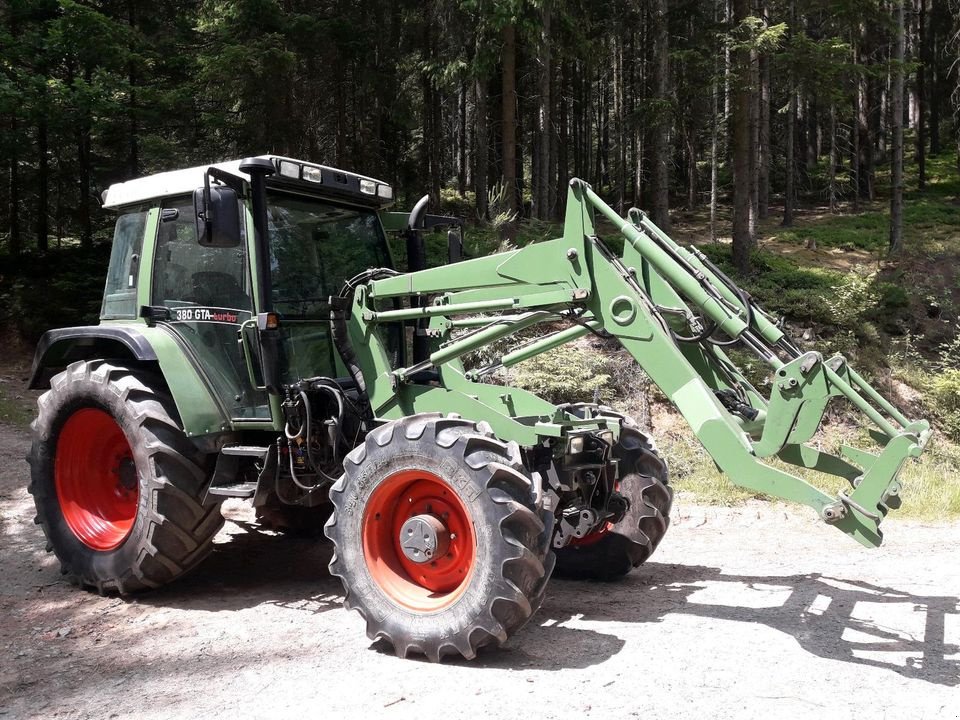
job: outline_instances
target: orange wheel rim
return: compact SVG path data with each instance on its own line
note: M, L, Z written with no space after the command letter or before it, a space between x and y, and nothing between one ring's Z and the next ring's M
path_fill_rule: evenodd
M372 578L389 598L402 607L421 612L437 611L453 604L462 595L469 583L476 561L476 534L467 508L454 490L438 476L428 471L415 469L401 471L388 476L375 490L367 504L362 521L362 541L365 561ZM443 551L424 561L414 561L404 551L401 536L417 518L426 518L444 534L444 543L436 549Z
M60 431L55 457L54 476L56 493L65 522L79 540L93 550L108 551L119 547L130 533L137 515L139 488L136 466L130 446L122 430L111 415L101 409L83 408L71 415Z

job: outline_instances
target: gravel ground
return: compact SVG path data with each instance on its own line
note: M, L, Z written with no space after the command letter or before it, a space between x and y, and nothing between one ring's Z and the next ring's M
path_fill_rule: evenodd
M317 541L295 540L258 529L248 508L238 503L225 506L228 522L211 557L193 574L166 589L128 601L81 592L61 579L58 563L46 552L27 492L26 434L0 425L0 717L74 718L141 717L162 718L331 716L393 718L480 717L595 718L793 718L809 713L832 719L864 714L879 719L960 718L960 524L921 525L892 518L885 523L887 545L868 551L798 510L758 503L735 509L697 507L679 499L674 508L674 525L654 559L620 583L606 585L552 581L544 606L504 650L485 652L475 663L402 661L367 642L359 616L342 610L342 588L326 571L330 547Z

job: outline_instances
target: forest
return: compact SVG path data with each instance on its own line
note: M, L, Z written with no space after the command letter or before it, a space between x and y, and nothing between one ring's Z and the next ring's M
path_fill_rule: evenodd
M0 8L0 309L5 333L33 342L49 327L96 320L112 229L99 197L110 184L146 174L255 154L272 153L307 159L385 179L397 188L399 209L429 192L435 209L468 219L467 248L475 254L551 236L563 212L569 178L584 178L621 213L637 205L680 240L697 242L797 331L857 357L895 396L934 417L946 437L960 438L960 347L957 334L960 282L952 269L960 254L960 3L955 0L653 0L649 2L562 0L370 0L5 0ZM600 394L616 391L623 369L615 358L588 348L586 361L524 370L518 380L549 395L564 383ZM957 465L960 451L948 442L928 478ZM960 486L939 505L960 513ZM675 433L669 441L683 458L689 438Z
M953 0L841 0L732 0L728 2L527 0L464 0L420 3L277 0L5 0L0 28L0 117L4 180L0 186L0 244L10 256L75 241L89 246L109 228L97 198L110 183L191 164L266 152L302 157L384 178L401 189L403 201L428 191L435 201L458 202L474 219L562 217L567 179L584 177L622 210L633 204L648 209L657 223L669 228L671 209L711 207L711 235L733 235L736 264L745 270L758 223L776 205L789 226L798 202L810 199L835 207L876 198L878 169L890 164L895 172L903 157L916 165L919 189L925 185L927 158L948 150L960 153L958 55L960 6ZM717 203L733 206L732 228L716 227ZM890 247L901 242L894 226Z

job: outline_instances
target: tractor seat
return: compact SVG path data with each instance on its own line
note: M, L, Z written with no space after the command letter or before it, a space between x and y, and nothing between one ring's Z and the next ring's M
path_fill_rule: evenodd
M251 299L240 286L235 277L228 273L213 271L202 271L192 274L192 281L193 299L197 304L218 307L226 307L238 309L251 309Z

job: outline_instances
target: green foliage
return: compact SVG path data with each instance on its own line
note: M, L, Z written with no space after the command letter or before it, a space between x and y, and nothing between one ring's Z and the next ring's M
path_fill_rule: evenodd
M879 299L875 281L877 272L867 272L861 267L857 267L853 271L842 276L838 284L831 287L831 293L826 298L826 302L831 318L838 327L853 328L861 321L866 313L875 307Z
M729 245L709 245L701 248L708 257L736 281L742 284L765 309L775 314L781 314L793 321L832 324L833 320L827 300L833 288L841 279L840 274L819 268L802 267L794 259L763 250L754 251L751 255L752 273L745 277L736 274L731 262Z
M925 389L929 399L928 406L935 416L934 421L944 433L956 441L960 442L960 369L954 368L949 368L937 374L930 375L925 383Z
M611 379L606 359L601 355L581 345L565 345L552 351L541 354L519 364L511 372L511 382L522 388L529 390L554 403L569 402L592 402L598 400L609 400L609 384Z
M0 264L5 270L0 277L0 315L9 317L12 324L24 339L35 343L46 330L53 328L97 323L102 299L110 248L109 244L96 244L90 250L75 246L64 247L55 252L43 254L29 253L16 258L1 257Z
M518 212L510 209L505 185L502 183L496 183L488 190L488 211L490 218L490 225L496 230L500 230L507 225L517 220L518 216Z

